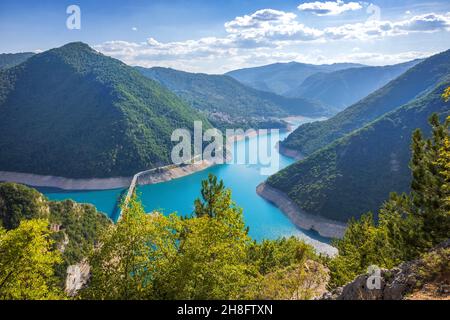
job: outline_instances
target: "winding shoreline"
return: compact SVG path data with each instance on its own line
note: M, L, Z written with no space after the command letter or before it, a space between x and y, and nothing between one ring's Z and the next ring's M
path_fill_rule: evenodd
M256 187L256 191L258 195L277 206L282 212L286 214L293 223L298 227L302 229L316 231L322 236L328 238L342 238L345 232L347 225L344 223L321 217L305 213L286 195L282 192L264 183L262 183Z
M297 161L303 160L306 157L299 152L295 150L284 147L278 142L276 146L277 149L279 153L287 157L295 159Z
M28 173L0 171L0 182L12 182L19 183L34 187L46 187L55 188L68 191L92 191L128 188L134 176L128 177L92 178L81 179L61 177L48 175L41 175ZM198 163L191 164L158 171L139 180L139 185L155 184L168 181L186 176L206 169L217 164L215 163L205 160ZM242 141L243 139L258 136L259 131L254 131L249 134L243 135L237 135L233 136L234 142Z
M19 183L34 187L47 187L60 189L68 191L91 191L106 190L128 188L133 178L134 177L91 178L93 179L74 179L62 177L39 175L26 173L10 172L0 171L0 182L12 182ZM162 170L154 173L139 181L139 184L154 184L169 181L173 179L180 178L206 169L216 164L208 161L202 161L202 162L174 168Z

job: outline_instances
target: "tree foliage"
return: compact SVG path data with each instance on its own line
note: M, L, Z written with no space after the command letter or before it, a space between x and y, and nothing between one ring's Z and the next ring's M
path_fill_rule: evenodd
M330 264L332 279L329 285L334 286L342 285L354 279L357 274L365 273L369 265L376 265L380 267L391 268L401 262L413 259L440 243L450 238L450 206L449 199L450 195L449 182L449 131L450 119L440 125L438 115L433 114L430 119L432 130L432 135L431 139L425 139L419 129L414 132L412 140L412 157L410 166L412 173L411 193L399 195L394 193L386 203L381 207L377 223L371 214L364 215L360 220L352 220L343 238L335 242L340 254Z
M231 198L231 191L225 188L223 182L211 175L202 184L202 198L196 200L194 216L184 218L174 215L165 216L158 213L146 214L135 194L124 211L124 215L115 227L111 227L102 237L101 247L93 251L90 260L92 268L92 277L89 286L82 292L81 297L91 299L243 299L261 297L260 290L267 289L264 298L279 297L268 288L290 282L289 277L273 277L268 274L275 272L289 273L293 270L301 270L302 274L308 272L302 269L305 261L318 258L311 247L294 238L275 241L266 240L260 245L251 240L243 220L242 209L236 206ZM298 289L302 283L300 277L296 283Z
M57 299L63 295L57 285L57 279L54 273L54 266L62 262L60 252L53 249L53 240L51 240L51 233L48 227L48 221L44 220L23 220L16 229L7 231L0 227L0 299L40 300L41 299Z

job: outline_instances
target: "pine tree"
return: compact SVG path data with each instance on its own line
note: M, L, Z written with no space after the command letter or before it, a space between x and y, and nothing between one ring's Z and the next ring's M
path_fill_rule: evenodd
M450 149L449 132L450 116L444 124L439 123L439 118L437 114L433 114L429 120L432 130L432 135L431 139L425 139L419 129L414 132L412 138L412 155L410 166L412 174L411 191L409 195L391 194L390 198L380 209L378 223L374 222L372 215L364 215L360 220L351 222L343 238L335 242L340 254L329 263L332 276L331 286L342 285L351 280L357 275L365 272L365 268L373 264L381 267L390 268L403 261L413 259L440 243L450 238Z

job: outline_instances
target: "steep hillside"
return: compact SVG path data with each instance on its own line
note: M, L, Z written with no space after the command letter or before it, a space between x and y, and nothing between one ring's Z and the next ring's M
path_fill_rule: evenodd
M22 185L11 183L0 183L0 223L5 229L9 230L17 228L22 220L37 219L35 218L47 219L56 232L53 235L56 247L63 252L63 263L58 266L57 273L62 282L66 276L66 270L68 266L78 263L89 254L93 246L98 242L101 231L107 226L112 225L112 221L101 213L97 212L94 206L85 204L79 204L70 200L58 202L48 201L45 196L34 189Z
M336 108L342 110L382 87L405 72L409 69L422 61L421 59L395 65L376 67L369 67L353 68L327 73L318 73L309 77L297 88L288 93L289 96L296 97L300 97L317 100L325 104Z
M117 60L104 56L82 43L73 43L35 55L20 65L0 72L0 171L10 171L76 178L131 176L136 172L169 163L172 144L170 137L175 128L193 128L194 120L203 120L208 127L208 122L172 93L157 83L144 77L134 69Z
M35 54L30 52L26 52L24 53L3 54L0 54L0 69L5 68L7 68L15 66L25 61L34 55Z
M155 67L150 69L138 67L139 71L145 76L158 82L174 92L193 107L205 113L214 124L221 126L236 126L240 124L261 123L272 117L278 118L289 115L318 116L330 115L330 111L318 103L301 98L288 98L267 92L259 91L244 85L229 76L218 75L196 74L165 68Z
M305 79L314 74L320 72L331 72L344 69L363 66L358 64L343 63L328 65L316 65L293 62L288 63L279 63L258 67L235 70L226 74L245 84L258 90L267 91L283 95L298 87Z
M284 192L306 212L345 222L352 217L357 217L368 211L375 212L388 197L391 192L403 192L409 190L411 175L409 168L411 134L417 127L425 132L429 132L428 118L434 111L444 117L450 113L449 104L442 101L441 95L443 91L450 82L440 84L430 93L388 114L364 127L316 152L305 159L290 166L269 178L267 182L271 186Z
M283 147L296 150L302 154L307 155L323 147L337 139L365 125L386 113L391 111L421 95L431 90L439 83L446 80L450 75L450 49L448 51L435 55L418 64L388 84L357 103L353 105L326 121L307 124L301 126L289 136L286 140L281 143Z

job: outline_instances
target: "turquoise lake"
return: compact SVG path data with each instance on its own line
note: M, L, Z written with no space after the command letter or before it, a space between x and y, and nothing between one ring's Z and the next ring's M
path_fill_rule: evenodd
M269 239L295 235L313 243L325 245L330 240L320 236L315 232L299 229L275 206L258 196L256 192L257 185L266 180L267 176L261 175L260 171L261 165L247 165L225 164L212 167L188 176L153 185L139 186L138 191L144 206L147 212L157 210L166 214L175 212L181 215L188 215L192 214L194 200L200 196L201 181L211 173L223 180L227 188L231 188L233 200L243 209L245 222L249 227L251 236L256 240ZM114 219L117 201L125 191L125 189L119 189L100 191L64 191L55 189L39 188L49 199L56 200L71 199L78 202L93 204L98 209ZM246 154L258 151L250 149L254 144L250 143L250 139L258 139L258 137L253 137L236 143L235 149L245 150ZM280 168L286 167L295 161L280 154ZM294 125L312 121L313 119L304 118L295 120ZM284 139L289 133L279 132L280 140ZM271 152L277 152L275 148Z

